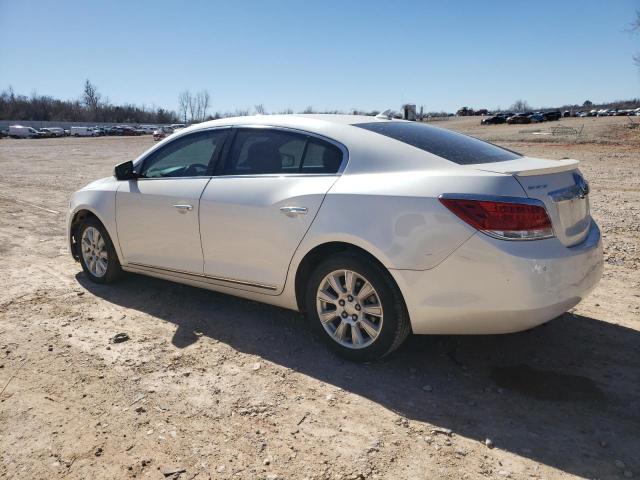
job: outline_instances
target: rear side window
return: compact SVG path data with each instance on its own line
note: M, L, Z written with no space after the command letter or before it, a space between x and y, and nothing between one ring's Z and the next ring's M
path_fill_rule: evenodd
M310 137L308 141L301 172L304 173L335 173L339 170L343 157L343 152L336 146L324 141Z
M226 175L292 174L305 173L336 173L342 161L342 151L334 145L304 134L277 130L261 129L241 129L237 133L229 153L224 173Z
M388 137L410 145L460 165L465 165L498 162L520 158L520 155L492 144L458 133L449 130L428 126L413 122L377 122L371 123L357 124L353 125Z

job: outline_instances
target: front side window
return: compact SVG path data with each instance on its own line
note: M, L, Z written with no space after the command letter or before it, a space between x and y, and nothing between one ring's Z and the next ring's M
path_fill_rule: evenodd
M510 160L521 158L518 154L472 137L444 129L428 126L413 122L381 122L358 124L353 125L410 145L460 165L488 163Z
M327 142L304 134L268 129L241 129L237 133L231 148L224 173L228 175L288 174L309 173L329 174L337 172L342 162L343 152L337 147Z
M177 139L155 152L145 159L140 175L144 178L181 177L206 176L210 174L210 166L217 156L222 147L227 134L227 130L212 130L191 134Z

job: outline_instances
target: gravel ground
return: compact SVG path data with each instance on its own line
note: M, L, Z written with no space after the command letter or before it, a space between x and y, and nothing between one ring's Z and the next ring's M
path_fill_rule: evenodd
M572 311L532 331L502 336L454 336L412 337L399 352L382 362L359 365L339 360L313 339L299 314L199 289L134 275L111 287L90 284L66 252L64 233L65 211L70 193L93 179L111 174L113 164L135 157L153 143L150 138L97 138L0 141L0 389L0 477L25 479L80 478L222 479L229 478L397 479L404 478L628 478L640 476L640 334L640 181L640 129L631 129L620 118L586 119L582 137L531 134L536 129L545 132L553 125L480 127L478 118L450 120L437 125L468 132L534 156L579 159L592 188L592 210L605 235L605 276L595 291ZM553 123L579 127L582 118ZM118 344L111 339L120 332L129 338Z

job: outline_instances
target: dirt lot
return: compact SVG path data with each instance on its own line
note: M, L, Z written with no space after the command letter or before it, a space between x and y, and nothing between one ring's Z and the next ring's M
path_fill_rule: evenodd
M134 157L153 143L150 138L0 140L0 388L6 387L0 397L0 477L28 479L198 478L331 478L452 478L640 478L640 143L640 129L625 128L626 118L573 119L539 125L479 127L479 118L453 119L437 125L469 132L530 155L579 159L592 188L592 210L605 235L606 274L594 293L571 312L533 331L503 336L413 337L398 353L378 364L355 365L336 358L309 335L299 314L206 291L133 275L115 286L103 287L90 284L66 252L64 232L65 211L70 193L95 178L109 175L115 163ZM560 124L584 129L580 137L532 134ZM124 331L131 339L114 345L109 339Z

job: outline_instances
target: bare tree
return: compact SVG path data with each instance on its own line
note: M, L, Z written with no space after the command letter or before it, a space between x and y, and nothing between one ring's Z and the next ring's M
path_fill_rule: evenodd
M310 105L306 107L302 113L305 114L311 114L316 113L311 105Z
M257 105L254 106L254 107L256 114L261 115L265 115L266 113L265 109L262 103Z
M192 95L190 95L188 101L188 105L190 117L190 121L192 122L197 118L197 114L198 104L196 96Z
M91 83L89 79L86 79L84 84L83 101L86 106L94 113L99 109L101 97L97 90L97 87Z
M185 123L187 123L187 115L190 103L191 103L191 96L190 91L186 90L179 94L178 101L178 113L181 119Z
M197 121L201 122L205 120L207 116L210 103L210 94L206 89L197 93L196 98L196 115Z
M515 111L516 112L526 112L531 110L530 106L525 100L519 99L511 106L511 110Z

